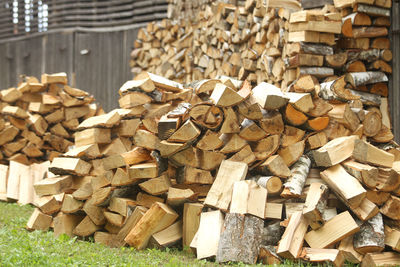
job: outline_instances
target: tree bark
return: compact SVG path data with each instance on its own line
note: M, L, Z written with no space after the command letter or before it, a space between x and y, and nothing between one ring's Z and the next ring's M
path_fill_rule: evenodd
M362 224L360 227L360 231L354 235L353 244L356 251L362 254L377 252L382 252L385 246L384 241L385 240L383 219L381 213L378 214Z
M255 264L257 260L261 243L264 221L257 217L250 215L243 215L235 213L228 213L226 216L218 247L216 259L217 262L242 262L248 264Z
M289 177L287 182L284 185L284 189L282 193L281 194L282 197L300 197L306 180L308 175L311 164L311 160L305 155L303 155L294 165L291 170L292 176Z

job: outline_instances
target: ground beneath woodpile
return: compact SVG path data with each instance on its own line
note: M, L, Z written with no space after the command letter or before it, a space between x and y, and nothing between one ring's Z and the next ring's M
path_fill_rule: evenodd
M52 231L46 232L39 231L29 232L25 229L26 223L34 208L31 206L21 206L14 204L0 202L0 266L222 266L209 261L201 260L196 260L194 254L186 250L170 249L163 251L155 249L148 249L143 251L139 251L126 247L115 249L104 246L100 244L95 244L92 239L85 241L80 240L63 235L58 238L54 238ZM309 266L296 263L286 262L283 266ZM250 266L242 264L231 264L228 266Z

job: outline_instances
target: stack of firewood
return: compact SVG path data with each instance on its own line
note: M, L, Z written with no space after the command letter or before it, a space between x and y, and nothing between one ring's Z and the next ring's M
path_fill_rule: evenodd
M307 92L283 92L273 84L261 83L253 88L247 80L243 82L227 77L196 82L189 87L150 73L141 73L135 79L124 84L120 90L120 109L82 121L75 136L75 147L52 161L49 171L55 175L35 184L35 191L40 197L37 201L37 207L27 224L28 229L54 229L55 235L65 234L83 237L94 235L95 241L114 247L128 245L141 249L148 247L189 246L195 249L198 259L216 257L217 262L240 261L253 264L259 259L268 264L281 262L283 258L322 262L328 261L339 267L346 260L357 263L362 261L365 266L400 263L398 243L400 234L399 222L400 152L395 143L378 144L372 135L363 133L365 120L359 119L370 103L364 103L358 99L348 100L334 94L331 103L317 96L323 86L316 85ZM346 84L336 83L335 92L347 92ZM333 120L337 128L330 126ZM359 105L358 111L352 106Z
M13 186L13 190L7 190L7 170L9 175L16 177L16 173L21 172L20 176L32 181L30 187L37 178L30 178L41 175L35 174L36 170L47 169L46 161L50 160L67 151L69 146L73 145L73 136L80 122L101 112L94 102L94 98L85 91L71 87L67 85L67 77L65 73L51 74L43 74L40 82L34 77L23 77L21 81L16 88L11 88L0 91L0 153L1 167L4 171L1 180L0 194L2 200L11 199L19 200L23 203L32 203L32 196L27 197L26 190L15 191L19 183ZM21 182L21 186L26 186L26 182ZM32 163L32 170L28 169Z

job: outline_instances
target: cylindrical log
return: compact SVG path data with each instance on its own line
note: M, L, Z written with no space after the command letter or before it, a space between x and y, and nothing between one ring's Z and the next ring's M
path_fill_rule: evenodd
M377 252L382 252L385 246L384 241L384 228L383 219L381 213L378 214L362 224L360 227L360 231L355 234L353 241L354 249L358 252L362 254Z
M308 175L311 164L311 160L305 155L304 155L300 157L300 158L293 166L291 170L292 176L289 177L287 182L284 185L284 189L282 193L281 192L281 196L286 198L289 197L300 197L306 180Z

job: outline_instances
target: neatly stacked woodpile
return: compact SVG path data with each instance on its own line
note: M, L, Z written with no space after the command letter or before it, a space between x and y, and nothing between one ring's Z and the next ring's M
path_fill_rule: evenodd
M26 195L27 188L32 187L33 180L42 179L44 175L37 174L37 170L47 169L48 165L46 161L50 160L67 151L69 146L73 145L73 136L80 122L101 112L94 102L94 98L85 91L71 87L67 85L67 77L65 73L51 74L43 74L40 81L34 77L23 77L17 87L0 91L0 160L2 172L0 183L0 199L4 200L9 199L20 200L21 203L33 203L33 196ZM19 183L19 176L32 181L29 186L21 180L21 190L17 190ZM12 179L7 183L7 171ZM7 191L8 183L12 183L11 189ZM30 164L34 164L30 170Z
M289 90L293 82L305 75L310 75L307 79L313 79L312 84L332 81L339 77L346 76L342 82L351 84L353 90L361 91L360 95L374 99L373 95L364 94L365 92L388 97L387 75L392 73L390 63L392 56L388 35L391 1L364 1L360 4L355 1L335 1L333 5L327 5L322 8L310 10L302 10L298 1L268 1L268 6L262 0L247 0L244 6L237 6L220 2L206 6L195 16L200 19L195 22L172 20L150 23L147 28L141 29L131 55L132 71L135 75L143 71L148 71L182 83L188 83L206 78L213 79L224 75L250 81L254 85L263 82L271 83L285 91Z
M28 229L53 229L56 236L63 233L83 237L94 235L95 241L114 247L128 245L141 249L148 247L189 246L195 249L198 259L216 257L217 262L240 261L253 264L259 259L268 264L281 262L283 258L302 259L313 262L331 262L338 267L346 260L368 266L384 264L400 264L399 243L400 234L399 221L400 151L394 143L379 143L375 135L365 134L366 117L370 112L378 115L377 119L382 123L384 117L374 102L363 102L348 92L347 85L336 82L330 103L319 96L323 87L318 84L309 87L307 92L283 92L272 84L262 83L253 88L248 81L242 82L226 77L216 80L205 80L194 83L189 87L150 73L143 73L121 87L120 109L82 121L75 136L75 148L54 159L49 170L57 176L35 183L35 192L41 197L37 202L37 208L28 222ZM356 98L347 101L344 97Z
M195 21L199 19L198 13L204 10L206 6L211 4L215 1L207 0L199 0L195 1L187 0L167 0L168 4L168 12L167 16L169 19L178 20L182 19L191 21ZM244 5L245 0L219 0L219 2L227 3L235 5Z
M285 16L288 17L289 11L297 11L302 8L296 0L278 1L269 1L270 8L266 8L261 1L250 1L242 7L221 3L206 6L204 10L198 13L199 21L192 23L187 21L165 20L158 23L149 23L147 27L140 30L135 44L135 48L131 54L131 65L133 74L137 74L143 71L148 71L179 82L185 83L206 78L215 78L220 75L225 75L242 80L246 79L257 84L264 81L280 86L285 65L281 57L282 48L285 41Z

